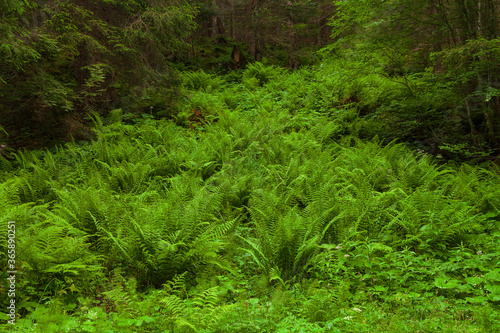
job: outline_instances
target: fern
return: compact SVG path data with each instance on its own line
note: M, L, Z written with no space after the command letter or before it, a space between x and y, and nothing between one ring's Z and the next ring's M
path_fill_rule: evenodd
M128 312L134 314L140 313L140 309L136 308L139 302L139 298L136 291L137 285L137 281L133 278L125 279L122 275L121 268L116 268L113 272L112 284L111 289L102 293L113 305L114 308L119 312Z
M260 86L262 86L267 83L273 78L280 75L280 69L267 66L259 62L257 62L248 65L243 77L244 81L246 79L255 78Z
M183 83L186 88L193 90L202 90L208 92L217 91L220 86L222 82L221 80L213 75L207 73L202 70L195 72L183 72Z

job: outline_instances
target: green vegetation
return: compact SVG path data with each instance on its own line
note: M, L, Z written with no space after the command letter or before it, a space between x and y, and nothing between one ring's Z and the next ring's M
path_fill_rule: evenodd
M450 332L481 333L498 332L500 325L500 74L499 3L489 0L218 1L94 0L9 0L0 2L0 279L0 332L127 332L198 333L245 332Z
M127 0L121 1L108 0L90 1L56 0L50 1L7 0L0 5L0 99L1 124L11 136L5 137L0 132L0 141L10 140L9 144L16 148L37 148L64 141L91 139L86 118L92 112L105 113L122 103L141 111L152 106L161 111L174 99L175 73L169 66L168 59L188 48L184 40L195 27L193 20L196 10L187 4ZM161 99L151 100L161 95Z
M324 73L342 71L343 63L331 64L317 70L302 70L291 73L257 63L240 76L217 77L203 72L186 72L183 77L186 100L175 121L157 120L147 113L138 118L116 109L106 118L95 116L96 141L52 149L14 153L15 160L2 157L1 228L5 231L7 221L16 221L18 258L18 318L15 328L5 323L2 330L20 332L490 332L499 326L500 278L500 170L496 165L438 164L430 154L413 152L401 143L359 140L359 131L373 124L357 117L359 106L344 104L339 97L340 77ZM1 262L6 262L6 234L1 235ZM8 305L3 297L2 310Z

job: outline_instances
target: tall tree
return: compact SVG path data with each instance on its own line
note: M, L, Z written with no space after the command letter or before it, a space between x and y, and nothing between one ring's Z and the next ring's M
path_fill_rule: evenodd
M500 3L489 0L346 0L335 2L339 12L332 18L333 34L339 46L354 46L363 50L363 54L377 54L379 65L384 66L390 75L397 74L404 76L427 69L433 69L436 75L442 72L437 78L444 81L454 89L461 108L465 110L470 133L472 137L479 133L481 138L471 140L478 145L483 141L498 150L500 146L500 59L499 16Z
M199 30L194 38L201 36L211 39L212 43L217 42L222 37L231 39L235 43L247 46L249 55L259 61L264 57L273 57L284 65L290 64L290 59L294 64L298 54L307 55L306 49L324 45L329 41L330 28L327 24L327 18L332 15L334 7L326 0L317 1L305 0L204 0L191 2L200 8L200 15L196 18L199 25ZM208 44L200 42L200 46ZM213 55L213 51L205 53Z
M168 61L185 47L184 40L193 28L194 9L185 4L152 0L143 1L127 0L120 1L110 0L53 0L47 1L9 0L0 3L0 97L0 123L5 127L19 130L24 127L39 135L70 138L78 135L82 121L89 112L108 110L119 103L120 97L143 90L154 82L169 86L172 81L168 72Z

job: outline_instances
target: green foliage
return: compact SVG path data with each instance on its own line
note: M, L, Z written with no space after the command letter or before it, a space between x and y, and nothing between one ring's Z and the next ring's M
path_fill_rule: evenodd
M202 90L208 92L217 91L221 83L220 79L213 75L206 73L202 70L195 72L187 72L183 73L184 86L189 89L194 90Z
M374 96L364 83L397 89L392 96L408 96L407 86L376 77L359 77L344 91L338 76L326 74L336 66L329 63L317 71L301 70L290 74L270 75L267 83L246 89L243 77L221 89L204 89L195 82L221 82L204 72L185 74L183 109L201 108L206 119L202 126L181 126L168 120L156 120L149 114L131 121L121 109L112 110L107 118L94 115L95 141L42 151L17 152L13 160L1 165L0 221L15 221L18 233L19 299L17 328L21 331L56 331L62 327L84 332L107 331L235 332L324 331L340 332L426 330L487 332L498 326L498 282L500 195L498 166L438 165L429 154L413 152L402 143L361 140L355 136L361 123L359 102L341 102L354 91L361 96ZM374 98L373 103L385 103L390 93ZM5 259L5 242L1 244L0 258Z
M415 1L399 0L381 1L364 0L360 1L337 1L338 10L331 22L335 43L326 47L323 52L328 59L344 58L350 81L346 86L351 88L344 98L350 98L356 101L365 120L360 123L360 135L366 138L378 136L389 141L399 139L410 142L417 147L433 154L439 153L447 159L462 161L469 157L481 161L494 158L498 153L498 100L498 23L497 16L499 8L486 1L479 1L458 3L446 1ZM466 147L461 154L441 147Z
M296 68L296 59L311 63L316 57L294 47L302 38L321 43L323 31L311 29L312 21L322 21L320 5L304 1L292 4L274 3L281 13L263 3L250 9L253 52L258 58L262 23L289 34L266 53L275 55L222 78L206 71L173 72L170 62L186 57L190 60L177 69L200 63L229 67L231 42L202 37L203 44L189 45L197 11L210 18L215 36L216 8L173 3L106 0L94 3L56 0L40 3L10 0L0 3L0 62L2 131L18 137L36 123L47 136L59 129L59 134L78 139L85 116L91 115L93 141L38 151L15 151L2 143L0 154L0 229L5 230L10 221L16 222L16 327L2 323L2 331L33 332L366 332L491 332L499 327L500 277L500 171L496 164L458 164L466 161L481 162L497 154L499 125L497 6L483 0L462 2L391 0L336 1L337 14L332 22L336 42L321 52L325 61L316 68L288 71L270 64L280 63ZM6 273L8 235L0 233L0 268ZM439 165L428 152L457 162ZM10 299L0 299L2 316Z
M280 69L271 66L267 66L259 62L254 62L256 63L249 64L243 75L243 80L248 80L253 78L257 80L259 86L262 86L270 81L271 79L280 75Z
M55 0L40 4L30 2L7 1L0 20L0 80L3 84L0 93L3 102L1 106L2 126L18 131L23 127L32 126L37 136L70 139L87 139L82 133L86 116L93 112L105 113L120 103L135 112L143 108L159 108L155 112L173 112L166 104L175 99L168 89L159 103L158 96L152 103L149 87L159 85L170 88L180 84L168 65L169 57L188 48L184 40L195 26L193 21L195 10L187 4L173 6L151 3L140 4L134 1L109 2L103 1L94 4ZM126 96L133 99L133 103L120 100Z

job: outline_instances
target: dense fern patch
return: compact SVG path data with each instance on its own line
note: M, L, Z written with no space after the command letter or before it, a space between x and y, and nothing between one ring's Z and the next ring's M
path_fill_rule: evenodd
M337 82L320 78L323 72L299 71L291 74L259 64L251 66L244 75L221 79L202 72L184 74L187 100L175 121L155 120L147 116L129 123L121 120L127 117L116 111L108 121L95 118L97 140L83 145L71 144L53 151L19 152L10 161L1 156L0 221L3 231L8 221L16 221L18 256L18 316L15 331L68 332L397 332L405 331L488 332L499 325L500 275L500 171L496 165L471 166L450 164L438 165L430 155L414 152L401 143L359 139L359 110L343 101ZM6 235L2 232L0 259L6 264Z

